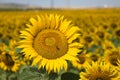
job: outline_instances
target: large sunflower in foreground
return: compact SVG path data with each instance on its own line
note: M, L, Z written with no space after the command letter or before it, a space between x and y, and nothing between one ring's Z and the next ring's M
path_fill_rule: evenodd
M48 72L48 73L52 71L57 72L58 72L62 69L68 70L67 69L67 62L66 60L72 61L77 59L76 56L79 51L80 53L79 47L81 47L81 44L77 43L77 41L72 41L74 40L80 36L80 34L78 33L80 29L72 24L71 25L71 21L69 21L62 16L56 15L50 14L52 15L38 16L37 19L32 18L30 19L31 25L29 24L27 24L27 27L25 31L21 31L21 38L22 38L20 42L19 48L22 48L22 53L23 51L25 55L33 59L32 65L34 65L38 64L38 68L45 68Z
M112 68L108 65L110 64L106 64L103 62L99 63L95 62L97 63L94 63L86 65L85 70L85 72L81 72L80 75L81 79L78 80L118 80L118 76L119 78L118 73L115 69L116 68Z

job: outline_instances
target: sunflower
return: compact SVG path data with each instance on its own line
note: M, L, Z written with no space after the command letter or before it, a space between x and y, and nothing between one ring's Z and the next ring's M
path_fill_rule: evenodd
M118 66L116 69L118 71L120 77L120 74L120 59L118 59L118 64L117 62ZM119 80L120 78L119 76Z
M4 43L0 42L0 49L1 51L5 51L7 48L7 47Z
M9 46L8 46L10 50L16 51L15 50L17 46L17 41L13 39L12 38L9 42Z
M73 61L71 62L73 66L74 67L80 69L80 68L84 68L85 65L88 64L89 60L88 56L86 55L86 51L82 52L84 53L78 54L76 57L79 59L75 61Z
M2 54L6 49L7 51L7 47L4 43L0 43L0 61L1 63L3 56L2 58Z
M103 41L107 39L111 39L112 35L101 27L96 27L95 30L94 35L95 33L94 37L95 36L96 41L98 45L101 45Z
M62 16L58 15L50 14L51 15L37 16L37 19L31 18L30 19L31 24L28 24L25 26L29 27L25 29L27 30L21 31L21 39L19 43L19 48L22 48L22 51L20 52L24 52L25 56L30 57L32 59L33 59L32 65L34 66L34 65L38 64L38 68L45 68L48 72L48 73L52 71L54 72L58 72L62 69L67 70L68 65L66 60L70 61L78 59L76 57L76 56L79 51L80 53L79 47L81 47L81 44L76 41L73 42L73 40L74 40L80 36L80 34L78 33L80 29L76 26L75 26L69 21Z
M105 40L104 42L103 40L102 47L104 50L113 49L115 48L115 46L112 41L108 40Z
M1 31L0 33L0 39L4 38L3 37L3 33Z
M80 79L78 80L118 80L118 76L119 78L118 73L115 69L116 68L112 68L108 65L110 64L106 64L103 62L100 63L96 62L94 64L94 62L91 64L87 64L85 68L85 71L80 73Z
M7 71L11 71L15 72L19 70L20 63L18 59L18 57L19 56L15 55L14 51L5 52L5 51L1 54L2 56L2 61L0 63L0 68L2 68L2 69Z
M114 30L117 28L118 28L118 24L116 23L111 23L110 26L111 29Z
M108 64L114 67L117 67L118 66L117 62L118 64L118 59L120 59L120 47L112 49L109 50L106 50L104 53L104 59L106 63L110 63Z
M105 24L101 24L103 25L101 26L105 31L109 31L110 29L109 22Z
M101 57L99 53L90 52L88 53L87 54L87 55L90 60L90 62L94 62L93 61L95 62L100 61Z
M120 27L118 27L114 30L113 31L113 36L118 39L120 39Z
M86 48L90 48L94 43L95 42L94 39L94 34L93 34L90 32L83 32L83 34L80 38L80 43L84 45Z

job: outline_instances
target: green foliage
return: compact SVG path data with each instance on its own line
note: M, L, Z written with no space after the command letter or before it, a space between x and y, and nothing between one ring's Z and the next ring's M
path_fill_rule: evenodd
M36 68L28 66L22 66L20 70L17 75L17 80L40 80L42 76L40 72L39 74L39 71L36 71Z

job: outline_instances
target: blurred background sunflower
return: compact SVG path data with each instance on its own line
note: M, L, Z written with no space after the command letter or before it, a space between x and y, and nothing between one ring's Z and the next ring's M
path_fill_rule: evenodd
M91 63L93 64L87 64L85 68L85 71L80 73L80 79L78 80L118 80L119 76L117 70L116 72L115 68L111 68L110 65L103 62L98 63L98 62L93 63L95 62Z
M16 54L12 51L8 52L3 52L2 55L2 61L0 63L0 68L4 69L3 70L17 72L19 69L20 65L20 61L18 60L18 56L16 56Z
M118 47L113 49L107 50L106 50L104 54L104 58L105 62L112 66L116 67L117 66L118 66L117 62L118 64L118 59L120 59L120 47Z
M79 60L73 61L72 62L73 67L75 67L79 69L84 68L85 65L88 64L90 59L88 57L86 53L86 51L84 51L80 53L76 56L78 59Z
M20 62L18 58L19 58L17 54L16 53L15 47L16 43L15 44L14 40L11 40L9 45L11 46L9 46L3 43L1 43L0 48L0 68L6 71L10 71L15 72L19 70L20 66Z

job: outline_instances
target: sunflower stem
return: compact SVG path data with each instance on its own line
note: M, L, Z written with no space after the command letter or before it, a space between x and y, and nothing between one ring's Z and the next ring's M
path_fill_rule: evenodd
M6 74L6 79L4 80L9 80L9 78L10 74Z
M5 80L9 80L10 76L11 76L11 72L7 71L6 74Z

